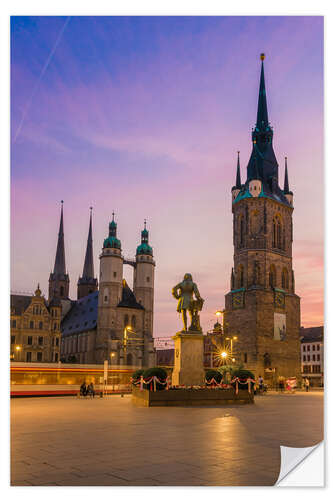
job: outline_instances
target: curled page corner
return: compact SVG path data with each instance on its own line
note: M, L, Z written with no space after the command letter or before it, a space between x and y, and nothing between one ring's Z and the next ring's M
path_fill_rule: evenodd
M281 458L280 473L275 485L278 486L324 486L324 463L323 459L324 455L324 443L322 442L310 447L299 448L280 446ZM313 470L319 474L309 484L308 477L305 485L301 477L302 474L294 478L296 482L291 478L286 481L286 477L293 471L315 450L321 448L321 452L319 460L319 466L320 470L312 467Z

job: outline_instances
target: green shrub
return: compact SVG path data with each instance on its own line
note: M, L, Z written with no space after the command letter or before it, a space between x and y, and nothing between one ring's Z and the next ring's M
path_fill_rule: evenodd
M255 381L255 377L254 375L251 371L244 369L236 369L232 374L232 378L237 377L241 380L243 379L245 380L249 378L250 378ZM248 385L246 384L238 384L238 389L241 390L248 390ZM253 388L255 384L251 381L251 388L253 391ZM236 382L235 382L231 385L236 386Z
M207 370L206 373L205 380L206 378L206 383L211 381L214 378L217 383L221 383L222 379L222 375L219 371L211 369L209 370Z
M157 367L153 367L145 370L142 375L144 379L147 379L153 376L156 376L160 381L165 382L167 378L167 373L163 368ZM156 389L158 390L162 390L166 389L166 385L156 382ZM144 388L149 389L150 385L151 384L143 384Z

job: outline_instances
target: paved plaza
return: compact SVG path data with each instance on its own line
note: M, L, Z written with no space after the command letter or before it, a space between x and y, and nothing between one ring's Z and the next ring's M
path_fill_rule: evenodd
M255 398L255 404L233 407L180 408L176 407L137 408L132 406L130 396L114 396L83 400L70 397L12 399L11 404L11 450L12 454L11 485L110 486L136 486L140 485L173 486L242 486L273 485L278 478L280 467L280 445L292 447L306 447L314 445L323 439L323 392L311 392L292 395L270 394Z

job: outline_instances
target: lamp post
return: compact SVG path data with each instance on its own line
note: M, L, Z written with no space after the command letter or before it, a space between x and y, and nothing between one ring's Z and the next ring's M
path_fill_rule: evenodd
M19 361L20 356L20 352L22 348L21 347L20 345L16 345L15 349L17 353L17 361Z

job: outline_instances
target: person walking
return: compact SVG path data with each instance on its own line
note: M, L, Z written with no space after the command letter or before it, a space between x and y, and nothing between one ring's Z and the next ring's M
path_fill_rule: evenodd
M264 380L262 376L260 374L258 380L259 389L259 393L262 394L263 394L264 384Z
M306 393L307 392L309 392L310 382L308 378L306 377L304 382L305 384Z

